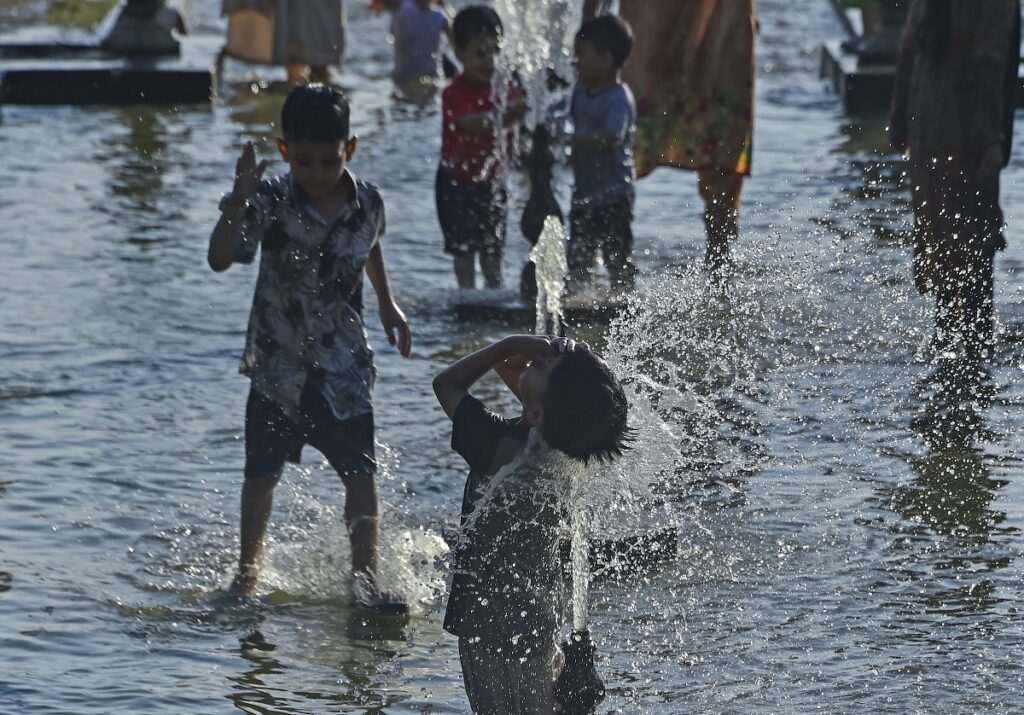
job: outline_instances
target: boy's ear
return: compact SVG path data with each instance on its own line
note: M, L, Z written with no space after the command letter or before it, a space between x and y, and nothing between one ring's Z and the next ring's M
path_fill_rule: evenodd
M346 141L344 150L345 154L345 158L346 162L350 161L356 149L358 141L358 137L354 135Z
M287 142L282 138L278 138L277 143L278 148L282 157L286 162L288 159L288 149Z

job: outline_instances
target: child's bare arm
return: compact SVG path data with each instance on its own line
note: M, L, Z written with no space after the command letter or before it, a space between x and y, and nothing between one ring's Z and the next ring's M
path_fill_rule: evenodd
M529 364L529 357L524 355L513 355L500 362L494 366L494 371L514 395L521 400L518 380L521 374Z
M454 418L456 408L468 392L470 387L488 372L507 359L516 356L530 356L553 349L551 338L526 335L518 335L505 338L462 358L437 375L433 381L433 388L439 402L449 418Z
M236 165L234 186L232 190L230 202L225 208L212 233L208 250L208 263L213 271L221 272L230 267L235 259L235 245L238 233L238 227L246 207L246 203L256 192L268 163L265 159L257 164L255 157L255 151L252 142L247 142Z
M399 352L404 357L411 355L412 337L411 330L405 315L394 300L384 261L381 245L378 241L373 247L370 252L365 265L365 270L378 298L379 313L382 325L388 338L389 344L396 346Z
M519 123L525 116L528 109L527 103L522 98L511 102L506 110L499 114L498 110L465 115L457 121L458 128L470 134L485 134L493 132L498 123L506 127Z

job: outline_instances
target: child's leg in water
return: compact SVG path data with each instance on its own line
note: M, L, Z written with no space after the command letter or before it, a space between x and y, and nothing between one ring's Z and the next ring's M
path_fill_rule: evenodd
M458 287L463 288L471 289L475 287L475 257L473 253L469 253L464 256L454 256L454 270Z
M371 584L376 585L376 579L379 563L379 502L376 484L373 474L342 472L340 476L346 488L344 515L350 539L352 574L366 573Z
M502 275L501 270L502 258L500 254L493 254L482 252L480 254L480 261L481 271L483 275L485 288L496 289L502 287Z
M238 572L229 589L230 593L237 596L246 596L252 594L257 584L258 564L262 555L265 533L272 509L273 490L281 477L284 465L265 477L245 479L241 497L241 530L239 567Z

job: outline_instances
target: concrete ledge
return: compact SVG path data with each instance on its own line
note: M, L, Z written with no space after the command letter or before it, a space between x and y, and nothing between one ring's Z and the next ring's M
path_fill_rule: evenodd
M213 91L212 71L150 69L119 66L104 68L78 68L69 65L64 67L44 68L5 69L0 74L0 103L40 105L145 104L183 104L209 102Z
M856 115L885 113L889 111L894 83L895 65L859 65L857 55L844 49L839 39L826 42L822 47L820 76L828 80L841 99L848 113ZM1018 88L1016 101L1018 107L1024 107L1024 79L1018 69Z
M875 65L859 66L856 54L844 50L840 40L831 40L822 46L821 70L820 75L828 80L850 114L870 114L887 112L890 107L894 81L895 65Z
M139 104L185 104L208 103L215 90L213 67L217 49L204 38L183 38L181 55L158 58L125 58L106 52L91 38L67 38L56 34L51 37L0 39L0 103L44 105Z

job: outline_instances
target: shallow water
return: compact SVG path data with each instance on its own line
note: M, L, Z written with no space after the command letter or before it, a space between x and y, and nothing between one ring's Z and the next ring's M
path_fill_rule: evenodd
M414 110L390 99L385 21L353 10L351 59L341 81L349 88L360 145L353 169L382 186L389 209L386 253L396 290L414 325L414 356L403 362L386 344L368 312L380 373L377 414L388 577L416 598L416 614L404 628L362 621L349 611L338 480L310 449L278 490L265 596L242 607L219 600L235 559L242 420L247 383L235 370L256 271L242 267L214 276L205 265L206 243L241 140L266 136L283 98L281 91L250 92L251 68L229 65L225 97L204 108L4 108L0 130L0 445L0 712L467 713L454 641L440 627L442 532L454 524L464 476L428 382L442 364L508 331L507 326L456 323L448 307L453 282L433 214L433 172L440 143L436 110ZM879 154L881 126L854 126L816 77L818 43L838 31L826 2L762 0L754 174L746 188L738 275L727 293L708 289L699 273L703 231L693 175L662 170L640 184L635 225L642 279L634 316L611 329L609 357L633 377L643 444L617 468L618 483L639 488L657 477L651 518L680 528L679 557L625 584L596 580L589 615L609 696L601 712L1012 712L1024 695L1023 536L1024 370L1024 140L1002 177L1010 248L997 259L997 307L1001 332L996 358L982 376L952 361L928 362L929 310L910 285L907 193L893 159ZM213 4L193 9L194 31L212 38L220 29ZM528 245L512 233L506 278L512 284ZM511 411L511 401L489 382L480 395Z

